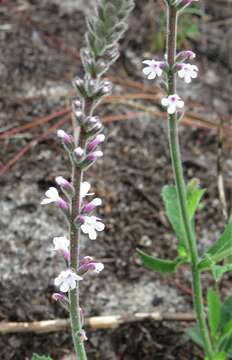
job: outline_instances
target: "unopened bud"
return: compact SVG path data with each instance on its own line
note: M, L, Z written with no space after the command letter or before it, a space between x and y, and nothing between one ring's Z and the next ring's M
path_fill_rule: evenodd
M100 134L96 136L95 139L94 139L88 143L87 148L88 151L94 151L100 143L104 142L105 138L105 135L104 134Z

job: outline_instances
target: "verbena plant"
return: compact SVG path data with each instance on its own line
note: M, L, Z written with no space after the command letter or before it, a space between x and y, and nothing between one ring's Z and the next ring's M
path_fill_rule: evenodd
M190 331L191 338L204 349L205 360L224 360L232 358L232 297L228 298L222 305L217 288L208 290L207 296L208 304L208 316L206 317L203 299L201 276L204 271L210 271L216 283L220 280L224 273L232 269L232 223L230 219L223 233L215 243L207 249L203 255L199 255L194 224L194 217L205 191L199 187L198 181L193 179L186 185L184 178L180 151L178 129L180 121L183 116L184 101L177 95L176 79L177 75L188 84L198 75L198 67L188 62L196 57L193 51L186 51L176 52L178 16L182 14L194 0L165 0L166 7L167 27L166 56L162 61L150 60L142 61L146 66L143 71L150 80L162 77L162 87L166 89L167 96L162 99L162 105L167 109L168 117L168 133L173 173L176 185L169 185L164 187L162 192L166 213L178 240L177 255L176 260L162 260L146 254L140 250L138 251L145 266L162 274L174 273L179 266L183 264L190 265L192 276L192 285L193 299L197 321L197 327ZM226 258L226 264L221 263Z
M72 102L72 114L74 126L73 134L68 134L62 129L58 130L57 134L68 156L71 173L71 182L58 175L55 180L63 196L61 197L56 187L51 187L45 192L46 197L42 200L41 204L56 204L63 213L68 225L68 235L53 238L54 250L62 254L65 261L66 267L55 280L55 284L61 292L53 294L53 298L61 303L70 312L70 317L73 341L77 360L83 360L87 359L84 343L87 338L83 328L84 320L83 311L80 307L80 289L79 282L84 279L89 270L98 273L103 270L104 265L96 261L91 257L81 254L81 242L82 234L87 235L90 240L95 240L98 232L104 230L104 225L100 219L93 215L93 210L103 202L100 198L94 198L91 202L87 201L88 196L95 194L89 193L90 185L87 181L83 181L84 173L97 159L103 155L102 151L98 150L98 146L104 141L105 137L102 133L102 125L99 117L95 115L95 110L103 98L111 92L111 83L103 78L109 67L115 62L119 55L119 41L127 28L128 17L134 6L133 0L98 0L95 5L94 11L87 19L87 32L85 36L85 46L81 51L81 57L84 73L83 78L76 78L73 83L78 95ZM47 359L35 354L33 359Z

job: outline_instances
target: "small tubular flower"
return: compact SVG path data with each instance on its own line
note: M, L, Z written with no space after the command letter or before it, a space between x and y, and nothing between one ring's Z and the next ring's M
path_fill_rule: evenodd
M57 132L57 136L66 144L71 144L73 141L73 137L65 132L64 130L60 129Z
M184 101L182 101L180 97L176 94L174 94L167 97L168 98L164 98L161 100L161 104L165 107L167 107L167 110L169 114L174 114L178 108L183 108L184 106Z
M143 70L143 72L147 77L150 80L155 79L157 75L158 76L161 76L163 72L164 62L160 61L150 60L145 60L144 59L143 64L147 65Z
M83 232L83 233L88 235L89 237L89 239L94 240L97 238L97 231L99 232L104 230L105 226L100 220L102 220L94 216L82 216L81 219L82 222L81 229Z
M57 203L57 204L61 209L66 210L67 210L69 206L68 206L67 202L60 197L58 192L56 188L54 187L50 187L45 193L46 198L45 198L41 201L41 205L44 205L52 203Z
M66 237L57 237L53 238L53 243L55 252L56 251L61 251L63 254L64 258L68 261L70 258L70 254L69 250L70 242Z
M64 178L65 177L59 176L55 178L56 183L62 188L67 189L71 189L72 187L71 183Z
M100 151L95 151L87 155L86 159L88 160L86 161L92 161L90 162L95 161L98 159L98 158L103 156L103 152L99 150Z
M102 200L100 198L96 198L94 199L90 202L86 204L83 208L82 212L85 213L89 213L93 211L97 206L101 206L102 204Z
M68 270L63 271L55 278L54 283L55 286L59 287L60 291L64 293L65 293L76 288L76 283L81 280L83 279L83 278L75 273L70 269L66 269Z
M94 193L89 193L89 191L91 187L90 183L86 181L84 181L83 183L82 181L80 195L81 199L82 199L87 196L92 195L94 195Z
M87 148L88 151L94 151L100 143L104 142L105 138L105 135L104 134L100 134L98 135L92 140L88 143Z
M178 75L182 80L183 78L186 83L190 83L192 79L193 78L197 78L199 69L198 68L196 65L192 65L187 63L181 63L183 64L178 64L177 67L179 69L178 71Z
M62 301L66 298L65 297L63 294L59 293L53 293L52 298L53 300L58 301Z

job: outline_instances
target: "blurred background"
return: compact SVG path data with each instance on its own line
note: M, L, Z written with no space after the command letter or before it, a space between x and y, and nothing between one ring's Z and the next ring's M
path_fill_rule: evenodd
M62 128L71 132L70 99L73 95L71 80L82 73L79 54L86 28L84 19L94 1L74 0L18 0L1 0L0 5L0 198L0 321L29 321L67 318L67 313L50 297L54 291L53 280L63 267L62 260L51 251L52 237L65 235L67 225L55 207L40 207L40 201L48 187L54 185L54 178L59 175L70 177L68 161L56 138L56 130ZM107 75L114 84L113 95L107 98L96 114L101 116L105 124L106 141L103 146L104 158L88 171L87 175L96 193L105 202L99 213L106 225L106 231L93 242L86 240L83 245L83 254L93 256L105 263L105 270L98 276L87 276L81 285L81 304L87 317L100 315L131 314L138 312L187 313L192 311L190 275L188 269L182 269L173 277L162 277L143 268L135 252L136 247L164 258L176 256L176 239L165 216L160 194L162 186L173 182L167 139L166 116L159 103L163 93L155 82L148 82L142 75L142 59L162 59L165 48L165 20L163 0L135 0L136 7L130 19L130 26L121 45L121 57ZM197 177L207 190L201 211L196 217L200 251L217 239L231 211L232 193L231 111L232 49L232 0L203 0L189 8L179 21L178 50L191 49L197 53L196 63L199 67L199 77L188 86L178 81L178 92L185 100L187 109L180 133L186 179ZM185 360L202 358L201 351L191 343L184 333L188 323L143 321L131 324L126 323L115 329L88 331L87 349L90 359L112 360L143 359ZM32 353L49 354L55 359L71 359L72 344L69 331L47 334L1 334L0 339L0 360L22 360L31 357ZM223 294L229 296L231 275L227 275L221 285ZM203 282L208 286L209 282L206 274Z

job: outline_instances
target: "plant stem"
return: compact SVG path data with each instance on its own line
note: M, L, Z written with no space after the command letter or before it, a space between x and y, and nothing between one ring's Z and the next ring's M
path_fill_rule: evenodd
M205 352L209 360L211 360L213 356L213 352L205 317L204 310L202 288L201 283L200 272L197 267L198 261L199 260L198 255L196 241L191 222L188 213L187 204L186 187L183 173L178 134L178 124L176 114L168 115L169 133L169 143L171 155L173 172L174 173L176 188L180 210L183 221L186 241L191 261L192 269L192 285L194 297L194 303L197 319L204 345ZM176 94L176 84L175 73L172 66L175 64L176 50L177 21L178 15L175 5L168 5L167 8L167 55L169 67L168 78L168 95Z
M75 221L76 217L80 214L80 208L81 204L80 193L83 174L83 171L75 166L75 164L72 164L72 182L74 190L74 195L72 199L71 208L70 235L70 266L76 273L79 266L80 252L80 230L76 228ZM77 282L77 287L69 292L70 310L70 316L72 332L73 341L76 354L78 360L85 360L87 359L85 351L84 344L80 336L80 332L82 329L79 301L79 283ZM81 128L79 138L79 146L83 148L85 147L85 134Z

